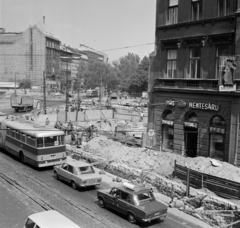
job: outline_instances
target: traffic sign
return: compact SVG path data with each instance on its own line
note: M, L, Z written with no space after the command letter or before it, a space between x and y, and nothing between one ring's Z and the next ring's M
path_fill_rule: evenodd
M148 132L149 137L153 137L155 133L153 129L150 129Z

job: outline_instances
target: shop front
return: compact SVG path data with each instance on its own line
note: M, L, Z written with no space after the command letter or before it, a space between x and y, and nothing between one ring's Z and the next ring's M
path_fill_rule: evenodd
M159 142L160 149L164 152L170 152L192 157L201 156L208 157L224 161L228 161L229 153L229 147L231 127L231 105L230 98L226 99L222 99L221 97L213 96L207 100L206 96L194 95L190 98L184 94L175 94L171 98L162 96L156 103L165 104L159 106L155 112L160 116L159 121L155 121L155 129L159 129Z

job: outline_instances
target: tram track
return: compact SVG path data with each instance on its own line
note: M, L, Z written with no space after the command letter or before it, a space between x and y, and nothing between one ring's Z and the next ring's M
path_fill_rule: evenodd
M50 186L44 183L36 177L32 177L28 175L23 175L19 173L11 172L11 173L4 171L0 170L0 178L4 180L12 186L22 193L41 207L45 210L58 210L63 208L67 211L74 211L74 213L81 213L83 216L88 217L88 221L95 222L99 228L120 228L120 226L114 224L108 219L96 213L87 207L81 204L74 202L69 198L64 195L62 195ZM23 177L18 177L19 174ZM29 187L31 184L31 188ZM86 227L88 227L86 223ZM1 168L2 170L2 163Z

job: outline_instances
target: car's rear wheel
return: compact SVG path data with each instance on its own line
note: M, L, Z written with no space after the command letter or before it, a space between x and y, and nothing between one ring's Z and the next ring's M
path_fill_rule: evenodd
M128 221L133 224L137 223L136 222L136 218L134 214L130 212L129 211L127 215L128 217Z
M77 189L77 185L76 185L75 181L71 181L71 186L75 191Z
M106 206L105 202L102 197L100 197L98 198L99 206L102 208L106 208Z
M55 170L54 172L54 176L56 180L59 180L59 177L57 172Z

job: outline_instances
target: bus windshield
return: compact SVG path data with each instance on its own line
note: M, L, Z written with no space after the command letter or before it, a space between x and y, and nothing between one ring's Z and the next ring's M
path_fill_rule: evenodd
M56 136L51 136L49 137L45 137L44 139L45 143L45 147L47 147L56 146L56 142L55 144L56 141L58 146L58 137Z

